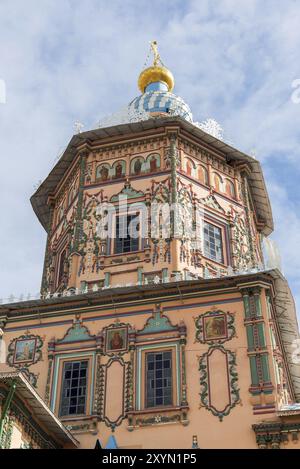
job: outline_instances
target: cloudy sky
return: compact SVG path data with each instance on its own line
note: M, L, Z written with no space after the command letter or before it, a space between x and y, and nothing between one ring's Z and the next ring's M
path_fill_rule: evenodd
M35 294L39 291L46 237L30 206L29 199L39 181L45 178L73 134L75 120L83 122L86 130L93 127L99 119L120 109L138 94L137 77L144 65L149 48L149 41L156 38L159 42L162 58L175 75L176 83L175 92L189 103L197 122L212 116L220 123L235 146L246 152L254 151L263 166L274 212L275 232L272 236L280 245L284 272L289 280L300 311L300 215L299 164L300 110L300 78L300 2L291 0L184 0L109 0L0 0L0 150L1 166L0 196L1 218L0 245L0 298L7 299L10 295ZM4 104L4 83L6 90L6 100Z

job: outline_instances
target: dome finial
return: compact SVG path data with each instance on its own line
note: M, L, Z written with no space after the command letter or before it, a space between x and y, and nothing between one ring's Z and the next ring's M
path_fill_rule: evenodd
M160 56L158 52L157 42L158 41L154 40L150 42L150 46L153 53L153 66L157 67L159 63L162 64L162 62Z
M154 57L153 60L153 65L143 70L140 75L138 80L138 84L139 88L142 93L149 91L157 91L162 90L171 92L174 87L174 79L173 75L169 69L164 66L161 59L159 54L156 40L150 41L150 47Z

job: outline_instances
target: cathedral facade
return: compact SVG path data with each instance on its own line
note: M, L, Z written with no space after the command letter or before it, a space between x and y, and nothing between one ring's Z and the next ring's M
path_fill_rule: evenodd
M3 410L10 388L1 394L1 375L20 372L36 391L48 409L70 434L69 445L75 441L80 448L93 448L98 439L105 448L299 448L300 414L299 336L294 302L287 283L279 269L267 267L262 245L273 230L272 211L260 163L195 125L190 109L182 99L173 94L174 79L171 73L161 62L154 42L154 63L139 76L140 95L128 105L131 120L75 134L61 158L31 199L32 206L47 235L47 239L40 299L0 306L2 338L7 347L6 362L0 364L0 404ZM2 447L10 447L5 437L8 427L22 425L14 412L8 410L1 429ZM24 439L31 440L24 429Z

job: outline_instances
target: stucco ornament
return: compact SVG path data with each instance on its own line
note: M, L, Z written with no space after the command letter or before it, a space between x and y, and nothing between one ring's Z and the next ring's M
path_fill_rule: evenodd
M201 388L200 397L200 407L204 407L208 410L221 421L222 421L225 416L229 415L230 411L240 402L240 396L237 382L238 380L238 375L236 371L236 354L226 349L223 346L218 344L210 347L208 351L199 359L200 383ZM217 395L213 387L216 383L210 383L210 377L213 372L214 358L214 354L218 354L218 359L223 358L224 368L222 375L226 381L227 395L222 395L223 401L221 405L220 402L214 402L212 395Z
M236 330L234 324L234 315L228 312L227 313L217 309L215 309L200 315L195 318L196 335L195 340L196 342L205 343L212 345L217 343L220 344L232 339L236 334Z
M35 387L37 386L38 375L31 372L28 368L33 365L42 359L42 354L43 340L40 336L36 335L29 334L25 334L16 338L11 341L8 347L7 364L11 367L15 368L22 372L31 384Z
M246 224L244 219L240 213L236 213L232 223L233 243L232 242L233 256L235 259L235 268L239 271L247 270L253 266L251 251L248 240L248 236Z

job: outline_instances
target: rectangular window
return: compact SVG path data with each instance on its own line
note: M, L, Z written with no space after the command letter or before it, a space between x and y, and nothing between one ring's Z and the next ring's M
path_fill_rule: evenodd
M117 215L116 219L115 254L125 253L139 250L139 234L138 236L139 228L139 218L138 214L127 214L125 215Z
M172 404L172 351L162 351L160 352L146 353L146 407L168 406Z
M209 223L205 222L204 225L204 255L210 259L218 262L223 263L222 235L221 229Z
M84 414L86 409L87 385L87 379L88 361L75 361L71 362L65 362L63 367L61 396L60 409L59 415L62 416Z

